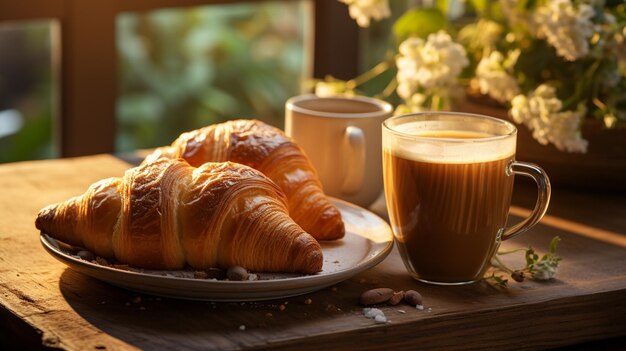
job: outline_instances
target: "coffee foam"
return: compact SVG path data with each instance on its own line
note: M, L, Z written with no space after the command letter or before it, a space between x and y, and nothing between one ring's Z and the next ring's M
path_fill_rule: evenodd
M388 132L383 132L383 147L384 151L403 158L415 161L437 163L473 163L494 161L514 156L516 147L516 138L512 136L488 141L483 138L471 139L454 139L460 141L451 141L451 139L424 137L423 141L417 141L412 138L395 137ZM412 123L395 126L393 130L418 137L424 133L423 124ZM454 134L459 129L450 124L447 128L438 130ZM496 136L488 131L473 131L469 133L477 133L488 136Z

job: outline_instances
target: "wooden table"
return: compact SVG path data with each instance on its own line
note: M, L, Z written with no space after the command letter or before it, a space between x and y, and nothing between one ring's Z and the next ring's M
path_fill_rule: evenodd
M529 233L506 243L505 248L532 246L544 252L554 234L562 238L558 253L564 257L556 280L544 282L511 283L507 289L496 288L485 282L459 287L430 286L413 281L406 273L396 251L378 266L332 287L314 293L282 300L251 303L220 303L185 301L143 295L117 288L71 270L47 254L41 246L34 222L38 210L45 205L82 193L90 183L105 177L121 175L130 165L113 156L101 155L91 157L0 165L0 345L25 349L49 347L77 350L162 349L286 349L446 349L530 349L558 347L626 335L626 195L610 193L586 193L554 188L552 206L541 224ZM398 290L416 289L422 293L426 310L420 311L405 305L381 307L391 323L378 324L364 316L357 299L362 292L373 287L388 287ZM515 192L512 221L529 210L535 197L534 188L523 184ZM609 340L608 345L623 345L622 338ZM513 263L523 263L520 255Z

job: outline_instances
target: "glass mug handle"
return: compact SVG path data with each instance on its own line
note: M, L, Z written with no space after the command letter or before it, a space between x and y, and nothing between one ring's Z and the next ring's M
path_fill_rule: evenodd
M365 152L365 137L363 131L359 128L355 126L348 126L344 132L344 144L347 149L347 153L344 148L344 154L347 158L347 162L344 162L346 168L345 177L341 188L341 192L346 195L351 195L355 194L361 189L365 174L365 161L366 157Z
M549 179L545 171L537 165L530 163L512 160L507 166L506 173L509 176L518 174L532 178L536 183L538 190L537 199L535 207L530 215L525 219L519 223L505 229L502 235L502 240L507 240L524 232L536 225L546 212L549 204L551 193L551 187Z

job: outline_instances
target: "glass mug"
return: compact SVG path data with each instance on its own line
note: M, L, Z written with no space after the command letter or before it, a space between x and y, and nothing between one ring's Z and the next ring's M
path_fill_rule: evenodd
M517 128L505 120L479 115L449 112L425 112L392 117L383 122L383 166L385 198L396 243L404 263L412 277L423 282L446 285L456 285L472 283L482 278L501 242L528 230L542 218L548 207L551 190L548 176L539 166L515 160ZM515 174L532 177L538 185L538 199L530 216L512 227L506 227Z

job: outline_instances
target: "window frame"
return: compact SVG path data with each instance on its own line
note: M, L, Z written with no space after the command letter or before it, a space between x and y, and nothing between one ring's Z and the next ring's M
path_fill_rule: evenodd
M117 50L115 42L116 30L116 16L123 12L143 12L166 8L174 8L243 2L235 0L23 0L0 2L0 22L53 19L52 34L53 49L52 58L53 72L57 95L53 100L59 102L54 109L54 139L61 157L70 157L115 152L117 81ZM313 77L320 78L331 75L337 78L346 79L356 76L358 69L358 28L348 15L347 7L336 0L310 0L313 4L314 27L313 52ZM264 0L247 0L257 2Z

